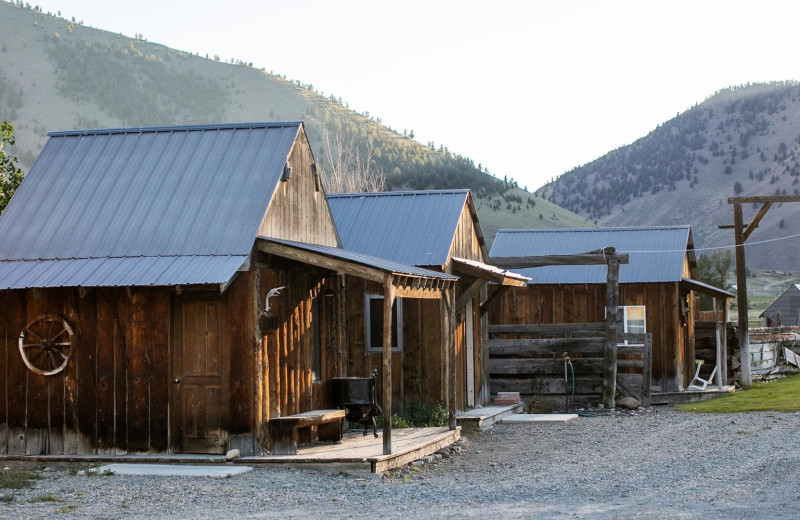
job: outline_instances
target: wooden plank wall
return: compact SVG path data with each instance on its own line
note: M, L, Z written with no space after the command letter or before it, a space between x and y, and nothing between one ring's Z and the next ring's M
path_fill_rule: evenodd
M693 373L687 373L689 359L693 364L694 355L686 341L685 331L680 321L679 287L677 283L657 284L621 284L619 305L644 305L646 309L646 331L652 335L652 358L653 384L661 391L677 391L679 384L688 385ZM572 285L532 285L527 287L510 289L489 310L489 321L490 325L503 324L531 324L599 322L604 320L605 302L605 285L576 284Z
M395 413L402 413L404 403L421 402L428 404L443 404L447 402L445 379L446 371L445 358L441 345L443 325L439 300L417 299L403 299L403 341L402 352L392 352L392 400ZM366 352L364 294L382 294L381 285L348 276L346 280L346 310L347 314L346 347L346 376L357 377L368 377L374 367L382 368L382 354L378 352Z
M18 454L112 454L142 452L164 452L168 449L167 420L169 387L168 358L170 346L170 290L150 288L132 290L129 297L126 289L94 289L82 297L76 289L56 289L0 292L0 339L2 346L0 377L0 452ZM17 339L24 326L41 314L55 314L65 318L74 330L72 358L64 371L51 377L32 373L23 363L18 350Z
M508 326L490 328L489 348L490 352L489 366L491 392L519 392L522 396L548 399L568 395L579 406L596 405L601 399L603 388L603 362L605 338L589 330L600 329L601 324L573 324L573 330L543 326L527 325L511 331ZM648 405L650 401L651 373L650 368L651 336L622 334L620 340L631 339L631 344L617 346L617 389L624 395L629 395ZM565 362L562 354L566 352L571 360L572 368L566 365L567 373L565 381Z
M304 132L301 132L298 136L289 159L292 169L290 178L284 182L279 182L259 229L259 235L324 245L338 246L338 237L325 195L320 184L316 183L312 170L313 156Z
M267 422L270 418L295 414L322 407L329 408L327 382L338 370L334 363L336 345L330 333L333 302L322 299L320 312L322 320L320 329L323 348L322 368L324 373L320 385L313 382L311 355L311 327L312 303L315 298L323 294L326 282L321 273L316 273L312 270L285 270L264 268L259 270L258 302L262 309L269 289L285 286L279 295L270 300L271 313L275 315L273 327L261 333L257 381L262 381L257 397L259 422Z

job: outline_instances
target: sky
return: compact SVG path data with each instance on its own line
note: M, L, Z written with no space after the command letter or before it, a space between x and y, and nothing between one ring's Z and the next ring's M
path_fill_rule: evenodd
M37 0L42 10L95 27L194 53L242 61L304 83L327 96L334 93L356 111L368 113L396 131L413 130L417 141L446 146L450 151L471 158L499 178L508 177L532 191L565 172L634 141L723 88L759 82L800 80L796 33L800 3L793 0L646 0L401 0L214 0Z

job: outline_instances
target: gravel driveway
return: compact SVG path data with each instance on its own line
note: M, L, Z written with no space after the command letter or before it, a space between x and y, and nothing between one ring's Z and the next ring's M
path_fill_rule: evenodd
M0 518L312 518L564 518L798 518L800 493L799 413L784 414L763 412L732 415L692 414L660 409L650 413L582 418L564 424L542 423L495 425L491 430L464 433L462 454L424 466L418 471L395 472L391 475L339 474L284 468L257 467L254 471L230 478L78 475L75 467L45 468L31 490L0 490L0 496L13 497L0 503Z

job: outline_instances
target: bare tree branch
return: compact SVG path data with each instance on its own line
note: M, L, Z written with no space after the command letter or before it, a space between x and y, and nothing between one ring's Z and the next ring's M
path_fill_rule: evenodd
M387 182L385 172L381 169L375 168L372 156L372 147L368 144L366 158L362 156L356 144L355 136L345 137L343 131L337 128L332 135L327 126L323 125L324 160L321 168L326 192L331 193L348 193L385 191Z

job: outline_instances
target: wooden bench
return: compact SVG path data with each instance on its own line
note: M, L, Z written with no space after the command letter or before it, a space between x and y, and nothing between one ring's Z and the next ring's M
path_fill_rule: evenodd
M269 424L272 443L272 455L296 455L298 444L302 443L306 444L312 441L311 426L317 426L317 435L319 440L340 442L342 438L342 421L345 417L345 410L335 409L327 410L314 410L298 414L270 419Z

